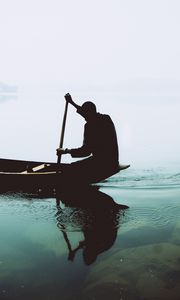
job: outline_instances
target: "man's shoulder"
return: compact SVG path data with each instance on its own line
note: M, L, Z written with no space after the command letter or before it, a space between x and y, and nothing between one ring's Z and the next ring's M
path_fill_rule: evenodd
M113 123L111 117L107 114L101 114L99 113L98 119L101 123L108 124L112 124Z
M98 118L104 120L111 120L111 117L107 114L105 114L97 113Z

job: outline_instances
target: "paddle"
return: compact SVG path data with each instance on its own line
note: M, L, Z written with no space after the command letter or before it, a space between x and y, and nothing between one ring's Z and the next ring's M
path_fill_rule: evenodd
M60 139L59 148L62 148L63 146L64 137L66 121L67 117L68 105L69 102L68 101L70 95L68 94L66 94L65 97L66 101L65 105L65 109L63 119L61 132ZM32 172L36 172L41 170L45 168L46 167L50 166L50 164L43 164L39 165L31 169ZM63 155L59 154L61 155L58 155L57 163L60 164L61 160L61 156ZM28 171L26 170L22 172L20 173L28 173Z
M68 105L68 101L66 100L65 107L65 109L63 119L61 132L60 139L59 148L62 148L63 146L64 137L65 129L66 121L67 117ZM61 156L63 155L59 154L61 155L58 155L57 163L60 164L61 160ZM66 98L66 96L65 94L65 100Z

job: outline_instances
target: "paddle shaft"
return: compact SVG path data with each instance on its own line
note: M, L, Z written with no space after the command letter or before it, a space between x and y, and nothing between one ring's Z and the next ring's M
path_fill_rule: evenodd
M61 132L60 139L59 148L62 148L63 146L64 139L65 129L66 121L67 117L68 105L68 101L65 101L65 109L63 119ZM63 155L59 154L61 155L58 155L57 163L60 164L61 160L61 156Z

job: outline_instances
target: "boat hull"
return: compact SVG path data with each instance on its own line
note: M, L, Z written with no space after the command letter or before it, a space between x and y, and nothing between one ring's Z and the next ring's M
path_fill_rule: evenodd
M40 165L46 164L49 165L49 164L54 167L54 171L57 166L57 163L51 162L34 161L18 160L8 159L0 158L0 172L18 172L20 173L28 169L39 166Z
M11 159L0 159L0 192L17 191L21 191L36 192L40 190L50 190L58 188L60 184L62 176L61 173L57 173L57 163L48 163L36 161L11 160ZM46 171L46 167L42 169L38 172L27 172L28 168L30 170L38 166L43 164L49 166L50 171Z
M29 192L33 192L43 191L47 192L62 189L68 189L69 185L88 184L100 182L106 178L111 176L120 171L129 167L129 165L121 165L119 169L115 170L114 173L108 174L101 178L97 178L97 181L90 182L83 178L81 178L81 182L78 182L78 174L71 176L71 181L69 177L65 179L63 175L60 170L61 166L62 165L52 162L29 161L21 160L4 159L0 158L0 192L18 191Z

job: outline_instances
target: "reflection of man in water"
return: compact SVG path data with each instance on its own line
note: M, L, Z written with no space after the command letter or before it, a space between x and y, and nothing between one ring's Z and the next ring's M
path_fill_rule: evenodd
M93 263L96 259L98 255L107 250L111 248L116 240L119 222L120 213L121 209L125 209L129 207L128 206L115 203L113 199L108 195L98 190L98 187L94 187L90 186L86 190L72 191L61 195L61 200L67 206L85 208L88 215L83 224L82 223L82 219L78 221L82 224L82 229L84 236L84 240L79 242L79 244L76 248L72 250L72 249L66 233L63 229L63 234L67 244L69 250L69 254L68 259L73 261L78 250L82 249L83 253L83 257L85 264L89 265ZM58 227L62 227L61 221L58 217Z
M73 157L84 157L91 156L83 160L70 164L69 172L74 172L75 175L81 176L82 179L87 178L87 180L91 182L95 182L106 178L117 172L119 170L118 153L118 146L116 133L115 128L110 116L101 114L96 111L96 107L94 103L90 102L86 102L81 106L77 105L72 99L70 94L65 95L65 99L75 107L76 107L77 111L86 121L84 129L84 139L83 144L80 148L72 149L57 149L57 155L65 154L69 153Z
M69 253L69 260L73 260L76 252L78 251L76 250L82 249L83 251L83 258L86 265L89 265L93 263L96 259L98 255L107 250L111 248L116 240L118 227L111 221L107 219L102 223L98 222L94 224L89 228L88 227L83 230L84 237L84 241L80 242L78 247L73 250L72 249Z

